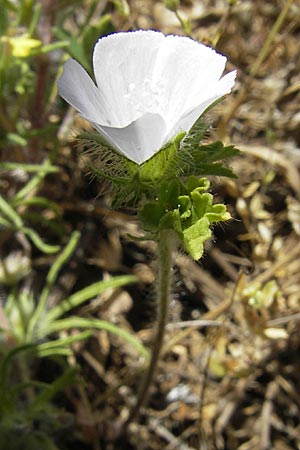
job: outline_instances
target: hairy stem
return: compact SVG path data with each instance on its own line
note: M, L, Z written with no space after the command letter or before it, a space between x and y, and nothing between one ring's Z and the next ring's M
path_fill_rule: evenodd
M160 232L158 243L158 258L157 262L158 268L157 293L157 306L158 310L157 325L157 329L155 339L153 343L151 358L150 362L139 389L137 401L124 425L125 428L138 417L141 409L147 400L149 393L159 361L164 339L168 316L168 310L170 293L172 264L172 252L174 239L170 230L164 230Z

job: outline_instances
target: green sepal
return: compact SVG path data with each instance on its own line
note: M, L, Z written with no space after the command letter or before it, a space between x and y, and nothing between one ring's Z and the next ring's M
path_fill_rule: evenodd
M144 163L139 165L114 150L99 133L84 132L78 138L84 146L87 154L90 155L91 161L90 169L92 174L107 182L110 186L113 193L112 207L116 208L122 205L129 207L135 207L137 204L145 199L151 200L156 198L159 192L165 189L165 183L170 184L180 171L177 154L179 142L186 133L182 133L170 142L151 158Z
M221 163L216 161L222 161L235 156L239 154L239 150L232 146L224 146L222 142L218 141L201 146L201 142L206 135L208 127L203 120L202 115L194 124L188 133L180 141L178 154L181 159L181 171L187 176L192 174L201 175L215 175L236 178L236 176L231 169L225 166Z
M205 145L201 145L199 144L189 148L184 146L178 150L182 160L181 168L185 175L197 174L198 175L211 175L224 176L232 178L236 178L236 176L231 169L225 166L220 162L238 155L241 152L232 145L225 147L222 142L218 141Z
M170 142L151 158L147 161L139 166L138 165L138 170L140 181L146 183L157 182L157 180L164 180L167 178L172 177L177 172L176 159L177 150L174 142Z
M184 137L180 143L180 150L184 152L186 151L190 152L192 148L199 147L200 143L200 142L205 136L207 134L208 126L203 120L202 117L198 118L190 130Z
M174 180L180 179L184 181L188 177L192 175L196 176L211 175L235 177L231 169L223 165L220 161L237 155L239 151L232 146L225 147L220 141L201 146L200 142L207 132L207 125L199 118L188 133L182 132L145 162L139 165L118 152L98 133L83 133L79 136L91 158L91 172L108 184L113 195L112 202L112 207L116 208L121 206L132 207L143 204L145 200L153 201L160 196L165 183L170 183ZM186 190L191 193L189 185ZM183 189L182 194L186 193Z

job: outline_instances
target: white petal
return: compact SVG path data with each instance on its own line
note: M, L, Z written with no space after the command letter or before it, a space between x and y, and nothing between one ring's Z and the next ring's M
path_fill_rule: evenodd
M109 126L109 110L106 110L103 97L90 77L80 64L76 61L70 58L65 64L63 73L58 81L58 87L59 95L65 99L70 104L82 114L82 116L91 122L99 122Z
M143 96L145 85L151 79L153 69L159 48L165 37L162 33L154 31L140 31L112 34L100 39L95 45L93 59L93 63L96 82L99 89L106 100L113 115L112 126L118 127L122 127L126 126L148 112L153 113L158 112L148 109L148 99Z
M157 114L147 114L123 128L107 127L97 124L93 124L97 129L113 147L125 156L138 164L141 164L154 155L162 147L166 130L165 124L163 118Z
M168 99L167 124L171 127L179 118L193 107L195 107L195 101L205 101L207 93L211 86L218 82L224 70L227 58L217 53L212 49L189 38L176 36L167 36L160 47L153 75L157 80L162 80L166 88L165 94Z
M220 79L215 85L212 90L206 92L207 98L203 101L197 101L197 98L194 99L194 103L198 106L192 108L180 117L178 121L168 133L164 143L168 142L171 139L176 135L182 131L189 131L192 126L195 122L205 111L208 107L214 103L214 102L230 92L235 82L236 75L236 71L232 71Z
M140 165L151 157L170 139L180 131L187 131L208 106L231 90L234 83L235 73L233 72L221 78L227 59L213 50L189 38L176 36L166 36L157 31L139 31L113 34L100 39L95 46L93 58L94 69L97 86L81 66L74 60L67 61L62 75L58 82L60 95L86 117L115 149Z

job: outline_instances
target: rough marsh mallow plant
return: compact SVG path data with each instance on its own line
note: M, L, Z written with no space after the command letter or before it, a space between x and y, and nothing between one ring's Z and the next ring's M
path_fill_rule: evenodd
M58 83L60 95L82 114L84 118L91 122L111 147L139 165L144 163L180 132L190 130L197 118L214 102L230 92L237 72L233 71L222 77L227 59L212 49L189 38L170 35L166 36L158 31L140 31L117 33L99 39L94 48L93 59L93 67L96 85L83 68L75 60L70 59L66 62L63 73Z
M234 176L231 170L220 162L239 153L233 146L225 146L219 141L204 145L200 142L208 129L202 120L203 113L230 92L235 82L236 72L232 71L222 77L227 59L212 49L189 38L171 35L166 36L158 31L121 32L100 38L94 47L93 66L96 84L82 67L73 59L66 61L63 73L58 82L59 94L74 107L93 125L97 133L83 133L82 137L94 160L93 172L111 184L114 207L121 204L138 207L138 217L145 232L145 238L156 240L158 249L157 299L158 311L157 332L154 341L151 361L142 381L136 404L122 429L135 418L146 399L155 371L163 342L169 304L173 250L182 245L186 252L197 261L202 256L204 242L211 237L211 224L230 219L230 215L223 204L213 204L213 196L207 192L210 183L203 175L215 175Z

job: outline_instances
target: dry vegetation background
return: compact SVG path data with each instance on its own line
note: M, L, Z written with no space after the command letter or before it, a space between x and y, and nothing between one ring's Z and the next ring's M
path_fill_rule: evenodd
M210 137L234 144L242 151L231 164L239 179L213 179L212 183L216 201L226 203L233 217L230 222L214 230L214 239L206 246L205 257L197 264L182 254L176 255L175 280L168 332L161 362L149 401L138 423L133 424L121 441L115 440L119 420L127 415L134 401L144 361L126 342L104 331L98 331L87 341L76 345L68 363L81 366L81 384L68 388L56 402L73 416L73 423L66 426L70 446L66 446L63 436L57 438L58 448L89 450L193 450L293 450L300 449L300 334L299 330L300 310L300 173L300 5L298 1L275 0L211 1L190 0L182 1L177 15L166 9L162 1L133 0L128 2L131 14L126 18L109 2L100 1L95 14L110 13L116 30L143 28L157 29L166 33L185 34L179 21L189 19L193 38L213 46L228 57L227 70L238 69L237 82L233 93L205 119L211 121ZM47 177L42 188L42 194L58 204L62 211L66 235L77 228L83 233L78 249L60 275L52 301L98 279L121 274L137 274L140 281L123 289L107 291L76 312L83 317L94 316L111 322L136 333L146 346L150 346L155 315L153 296L155 268L151 261L155 249L147 243L133 242L127 235L139 235L138 225L130 211L109 211L109 195L97 196L100 186L87 176L85 161L72 138L72 130L86 126L72 109L64 116L62 101L51 114L60 114L58 134L60 149L56 163L61 172ZM42 279L53 259L33 253L32 266L37 277ZM38 377L47 380L56 369L55 363L38 368ZM80 2L70 17L70 26L84 14L84 2ZM43 155L22 154L23 162L42 161ZM4 152L2 158L20 157L20 153ZM10 177L8 190L12 190L14 181Z

